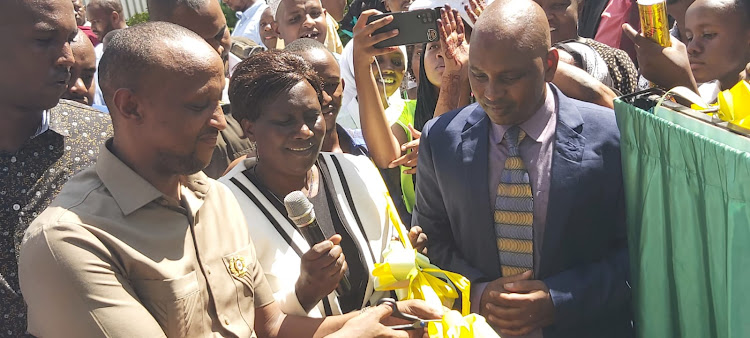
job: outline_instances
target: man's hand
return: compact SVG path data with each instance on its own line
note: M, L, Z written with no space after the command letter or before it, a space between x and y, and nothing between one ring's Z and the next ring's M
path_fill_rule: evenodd
M749 62L746 66L745 70L741 73L741 78L746 81L749 82L750 82L750 64Z
M429 304L423 300L415 299L409 300L399 301L396 303L399 311L405 314L409 314L425 320L438 319L442 318L444 311L441 307L436 307Z
M347 321L345 325L338 331L326 337L330 338L339 337L343 338L354 337L368 338L383 337L400 337L405 338L410 336L406 331L400 331L389 329L380 322L388 319L392 312L392 308L388 304L383 304L364 311L359 315Z
M387 16L367 24L368 18L371 16L381 14L381 12L372 9L362 12L357 22L353 28L353 59L355 63L355 70L358 65L369 70L371 65L374 61L374 56L387 54L393 52L398 51L398 47L377 48L373 45L398 35L398 30L394 30L374 35L373 34L376 30L385 26L393 20L393 16Z
M640 34L636 31L628 24L624 24L622 27L624 34L634 43L637 55L638 62L641 74L647 79L653 83L664 88L669 89L679 86L684 86L692 90L697 93L697 85L691 70L687 52L685 45L677 39L670 36L672 47L664 47Z
M428 239L427 235L425 234L420 226L413 226L409 231L408 236L411 243L414 248L419 252L427 256L427 250L426 246Z
M469 0L469 5L464 5L464 8L470 19L472 24L475 24L479 17L482 13L486 7L484 0Z
M341 236L337 234L331 237L330 239L317 244L313 247L301 257L301 267L300 276L296 282L295 289L297 297L304 309L308 311L314 307L318 302L336 289L339 282L346 272L347 266L342 248L338 245L341 240Z
M416 174L416 169L418 158L420 140L421 136L421 132L417 131L412 125L408 125L413 140L409 142L403 144L401 147L402 154L405 153L404 155L391 162L389 165L389 168L394 168L402 165L411 168L404 171L405 174Z
M522 274L501 278L488 284L482 296L480 313L486 317L488 322L499 331L501 335L524 335L554 323L555 308L548 289L544 282L537 280L529 280L532 275L530 270Z

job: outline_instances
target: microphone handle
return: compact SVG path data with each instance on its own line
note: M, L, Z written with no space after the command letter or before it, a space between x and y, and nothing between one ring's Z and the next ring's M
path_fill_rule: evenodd
M298 227L299 231L306 240L311 247L325 240L326 240L316 220L312 220L314 221L310 224L302 227ZM351 291L352 287L348 278L345 274L340 281L336 291L339 296L344 296L348 295Z

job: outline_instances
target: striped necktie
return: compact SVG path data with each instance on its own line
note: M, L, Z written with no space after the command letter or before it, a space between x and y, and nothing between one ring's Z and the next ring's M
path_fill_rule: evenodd
M533 197L528 173L519 153L519 145L526 133L516 125L506 131L504 138L508 147L509 151L502 174L495 201L494 219L498 250L503 277L519 274L533 269Z

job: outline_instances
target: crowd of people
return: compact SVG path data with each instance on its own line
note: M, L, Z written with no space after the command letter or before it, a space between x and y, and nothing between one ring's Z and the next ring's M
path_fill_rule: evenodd
M501 337L634 337L639 323L633 322L619 133L612 108L614 98L648 88L686 86L711 103L724 90L750 77L750 0L667 0L667 10L672 21L671 46L664 47L639 33L638 8L632 0L469 0L465 2L430 0L223 0L240 18L230 30L218 0L148 0L149 22L128 27L120 0L0 0L0 71L0 270L0 337L187 337L210 336L267 337L401 337L422 335L424 330L402 331L390 326L407 323L391 315L395 308L377 302L394 294L376 289L373 271L403 232L413 247L442 269L460 274L471 280L470 311L482 315ZM382 13L440 7L436 41L407 46L376 47L400 31L380 32L394 17L369 18ZM313 245L305 239L283 200L296 190L308 197L325 240ZM417 299L397 302L398 311L437 320L448 310ZM254 53L240 57L232 52L233 42L254 45ZM351 286L344 291L338 287L344 278ZM391 217L391 199L399 217Z

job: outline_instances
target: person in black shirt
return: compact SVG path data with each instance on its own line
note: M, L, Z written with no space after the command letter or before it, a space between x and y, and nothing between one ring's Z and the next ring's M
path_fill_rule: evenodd
M20 291L17 271L20 245L25 231L33 219L45 209L71 176L94 163L103 141L113 135L109 116L81 104L59 99L66 90L74 60L70 44L78 32L71 0L55 0L43 1L17 0L13 1L0 1L0 43L4 48L0 56L0 105L0 305L0 336L16 337L26 335L26 307Z

